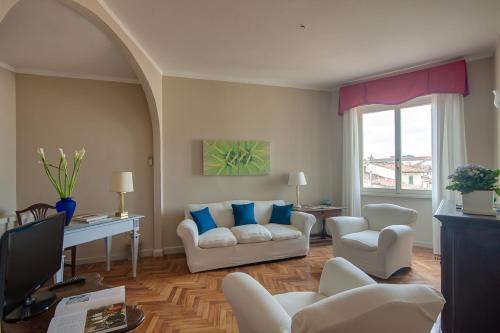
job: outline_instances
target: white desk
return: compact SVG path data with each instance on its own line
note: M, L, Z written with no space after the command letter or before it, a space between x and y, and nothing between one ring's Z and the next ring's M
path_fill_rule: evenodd
M122 218L114 217L110 220L106 220L103 222L98 222L90 224L72 221L65 229L64 236L64 244L63 248L67 248L100 239L104 239L105 243L107 266L107 271L110 271L112 236L128 232L131 238L132 277L136 277L137 269L137 263L139 239L139 222L145 216L139 215L130 215L126 218ZM58 283L63 280L64 261L64 255L60 269L56 274L55 279Z

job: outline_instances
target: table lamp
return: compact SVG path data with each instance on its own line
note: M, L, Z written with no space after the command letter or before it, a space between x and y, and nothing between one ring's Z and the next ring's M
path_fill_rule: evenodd
M288 183L289 187L295 185L296 187L296 207L301 208L300 199L300 191L299 187L307 184L304 172L292 172L294 173L290 173Z
M128 192L134 192L133 185L133 179L132 172L126 172L116 171L112 173L110 183L110 191L118 193L119 197L119 205L118 212L115 213L115 216L120 217L128 217L128 212L125 211L124 198L124 194Z

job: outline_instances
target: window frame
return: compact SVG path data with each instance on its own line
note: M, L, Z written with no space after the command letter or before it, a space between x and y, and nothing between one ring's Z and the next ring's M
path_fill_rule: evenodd
M431 198L432 194L432 190L417 190L403 189L401 181L402 174L401 169L401 109L406 108L432 104L432 96L422 96L397 105L384 105L380 104L363 106L358 108L358 130L359 128L358 139L360 144L359 151L360 175L361 195L366 196L406 197L413 198ZM394 114L395 144L394 148L395 164L395 177L396 185L394 189L382 188L370 188L364 187L363 172L363 158L364 154L363 133L363 114L385 111L389 111L394 109Z

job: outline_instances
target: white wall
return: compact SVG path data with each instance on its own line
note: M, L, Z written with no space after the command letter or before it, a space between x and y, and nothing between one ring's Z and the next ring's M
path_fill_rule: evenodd
M16 83L15 74L7 70L0 68L0 217L13 214L16 209L16 118Z

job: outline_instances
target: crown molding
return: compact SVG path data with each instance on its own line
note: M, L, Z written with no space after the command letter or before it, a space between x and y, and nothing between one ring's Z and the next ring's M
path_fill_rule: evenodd
M80 79L101 81L123 83L133 84L137 84L141 83L136 79L117 77L112 76L90 75L78 73L74 73L62 72L46 70L41 70L26 68L13 68L13 72L17 74L22 74L53 77L65 78Z
M281 81L267 80L260 80L238 79L231 77L208 75L192 73L171 72L167 72L162 75L166 77L171 77L191 79L212 81L216 81L234 83L249 84L258 85L279 87L286 88L291 88L307 90L322 91L332 91L327 88L323 88L315 86L291 84Z
M0 68L2 68L9 71L14 72L16 72L14 67L13 67L6 63L0 61Z

